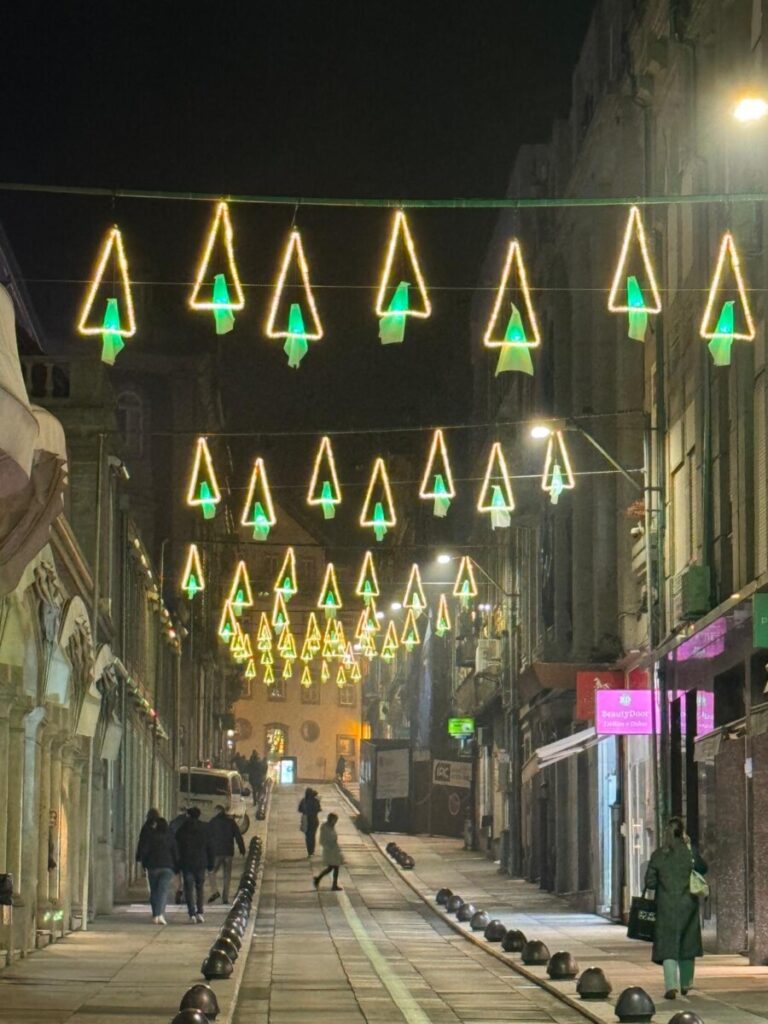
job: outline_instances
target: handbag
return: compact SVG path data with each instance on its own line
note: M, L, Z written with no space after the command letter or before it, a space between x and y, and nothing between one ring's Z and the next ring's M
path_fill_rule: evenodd
M627 938L651 942L655 939L656 914L656 901L641 896L632 898L629 914L627 932Z
M691 895L697 898L701 898L706 899L710 893L710 889L709 885L701 873L692 867L690 875L689 887Z
M308 819L306 813L302 813L300 821L300 831L306 834L308 827Z

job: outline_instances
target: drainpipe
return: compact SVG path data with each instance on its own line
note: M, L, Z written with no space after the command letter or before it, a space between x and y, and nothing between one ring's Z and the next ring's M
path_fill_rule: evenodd
M106 434L100 433L98 437L96 485L96 515L92 602L92 619L91 626L94 655L98 646L98 633L100 593L101 558L104 451ZM92 808L94 749L94 736L89 738L89 747L86 786L86 825L83 873L81 891L81 927L83 931L88 931L88 906L90 895L91 854L92 840Z

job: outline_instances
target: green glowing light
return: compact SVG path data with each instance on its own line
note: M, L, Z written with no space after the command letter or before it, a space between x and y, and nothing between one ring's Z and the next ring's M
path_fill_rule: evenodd
M509 509L500 485L492 485L491 510L491 523L492 529L506 528L510 526L511 520Z
M186 580L182 589L185 591L190 601L202 589L199 585L197 578L193 572L191 572Z
M504 372L521 372L533 375L533 365L530 353L530 344L527 339L520 312L515 303L510 303L511 311L504 336L505 344L501 346L495 374L496 376Z
M409 282L401 281L398 285L389 304L386 314L380 319L379 336L382 344L403 343L406 320L406 313L409 309Z
M378 542L381 542L388 531L387 522L382 502L376 502L374 507L373 522L374 533Z
M735 324L734 312L735 300L729 300L724 302L718 319L714 334L708 345L716 366L727 366L731 364L731 350L734 338Z
M114 298L108 298L103 323L102 340L103 344L101 358L107 365L113 365L117 356L124 347L124 342L119 332L121 327L118 300Z
M200 484L198 493L200 506L202 508L204 519L211 519L215 517L216 511L216 504L210 487L207 481L203 480Z
M301 362L308 350L307 333L300 305L296 303L292 303L289 310L288 333L283 349L288 357L288 366L294 368L299 368Z
M433 488L434 498L433 513L435 517L444 518L449 510L451 502L445 482L441 474L436 474L434 479Z
M215 274L213 286L213 311L217 336L231 332L234 325L233 305L231 302L225 274Z
M253 539L264 542L267 538L271 529L269 520L261 503L257 501L254 505L253 514Z
M627 304L630 308L628 314L628 335L631 339L644 342L648 323L648 308L640 284L635 276L628 276L627 281Z
M324 517L326 520L335 518L335 505L338 501L331 482L327 480L322 483L320 502Z
M562 472L559 465L556 461L552 467L549 485L550 500L552 504L557 504L558 500L564 489L564 482Z

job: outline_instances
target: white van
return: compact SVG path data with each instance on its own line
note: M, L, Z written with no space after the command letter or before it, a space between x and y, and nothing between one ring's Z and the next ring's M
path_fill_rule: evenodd
M233 770L182 767L179 771L179 814L191 806L199 807L202 821L209 821L215 814L217 805L224 806L228 815L234 818L241 832L245 834L250 826L250 820L247 812L246 797L251 796L251 790L243 781L239 773Z

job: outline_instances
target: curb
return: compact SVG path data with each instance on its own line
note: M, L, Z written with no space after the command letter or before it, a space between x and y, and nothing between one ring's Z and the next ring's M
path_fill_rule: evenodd
M584 1002L559 988L550 981L534 973L519 962L511 959L511 954L505 954L471 931L464 928L460 923L444 912L433 902L431 897L424 894L406 871L399 870L394 866L396 873L433 912L456 932L472 943L510 968L515 972L549 993L566 1005L580 1013L594 1024L606 1024L606 1018L595 1014L585 1007ZM374 834L369 834L371 839L387 864L392 864L386 853L384 846ZM613 1005L610 1000L604 1000L602 1005Z
M265 817L263 821L263 828L260 834L263 840L263 855L260 861L253 899L251 905L252 909L244 940L232 979L232 988L229 994L229 1004L228 1009L217 1017L217 1024L232 1024L238 1005L239 995L251 949L256 920L258 914L267 850L272 793L270 789ZM214 984L214 991L219 995L220 989Z

